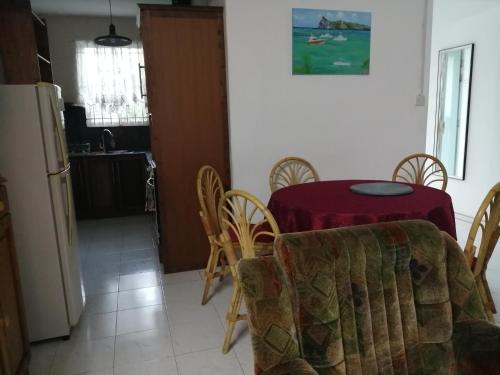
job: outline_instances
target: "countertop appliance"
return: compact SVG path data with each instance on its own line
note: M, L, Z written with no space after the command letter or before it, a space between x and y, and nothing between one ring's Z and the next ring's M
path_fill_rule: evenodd
M160 216L158 210L159 208L157 203L158 199L158 190L156 180L156 163L153 159L151 153L147 153L146 157L148 161L147 173L146 188L146 200L145 211L152 213L151 219L152 217L153 239L157 248L160 243L160 227L161 229L160 220Z
M81 278L76 225L69 164L65 138L62 112L63 106L59 87L48 83L41 83L34 85L0 85L0 170L7 180L16 246L18 257L22 290L25 304L30 342L70 335L71 327L77 324L84 306L84 294Z

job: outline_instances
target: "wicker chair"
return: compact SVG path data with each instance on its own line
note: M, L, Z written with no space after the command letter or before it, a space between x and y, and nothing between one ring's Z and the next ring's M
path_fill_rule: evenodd
M223 349L224 354L228 352L236 321L246 320L247 316L239 313L242 299L241 290L236 273L236 264L239 258L252 258L262 255L268 255L272 253L274 241L279 234L279 228L271 213L259 199L249 193L238 190L232 190L225 193L219 204L219 216L222 233L221 240L233 278L233 291L226 318L227 323ZM239 246L240 254L233 244L236 240Z
M220 281L228 271L227 264L219 238L221 232L218 217L218 205L219 201L224 194L224 190L220 176L214 168L210 166L204 166L198 171L197 182L197 192L200 205L200 217L210 244L210 253L204 277L204 289L202 297L202 305L206 305L208 298L208 293L213 282L214 278L220 277Z
M486 276L486 269L500 236L500 183L497 183L488 193L484 199L473 221L468 237L464 251L465 255L474 275L484 307L490 321L494 321L493 315L497 312L494 302L492 298ZM474 245L478 239L478 232L480 227L481 229L481 236L478 248Z
M421 185L434 187L438 187L444 191L446 190L448 178L447 172L441 161L433 156L423 153L416 153L404 158L397 166L394 171L392 179L394 181L399 181Z
M319 175L311 163L304 159L296 157L287 157L280 160L275 164L270 173L269 180L270 187L272 192L284 187L303 183L319 181Z

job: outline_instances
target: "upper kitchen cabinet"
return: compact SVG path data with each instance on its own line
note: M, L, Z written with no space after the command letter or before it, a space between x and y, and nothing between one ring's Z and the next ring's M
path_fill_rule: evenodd
M45 22L32 11L29 0L2 0L0 3L0 55L3 80L8 84L33 84L41 81L53 83L47 30L47 26Z
M226 189L230 187L230 177L224 36L223 9L219 7L199 7L140 4L140 24L144 50L148 104L151 115L151 143L153 156L157 164L157 178L162 239L160 245L161 255L167 272L176 272L202 268L206 265L209 253L208 243L199 218L199 205L196 192L196 178L199 168L207 164L217 169L222 178Z

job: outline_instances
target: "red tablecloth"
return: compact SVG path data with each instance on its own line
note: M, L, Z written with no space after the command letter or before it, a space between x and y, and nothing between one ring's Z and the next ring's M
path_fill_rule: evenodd
M432 222L455 238L456 234L454 212L451 198L446 192L425 186L411 185L415 190L412 194L397 196L374 196L362 195L351 192L349 187L354 184L375 181L357 180L340 180L338 181L326 181L301 184L279 189L272 194L268 206L283 233L314 230L390 221L413 219L424 219Z

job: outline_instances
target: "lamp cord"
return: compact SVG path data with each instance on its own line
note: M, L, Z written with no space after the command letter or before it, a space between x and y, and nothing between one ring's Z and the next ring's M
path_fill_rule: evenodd
M108 0L109 2L110 17L110 21L111 25L113 23L112 20L112 11L111 4L111 0Z

